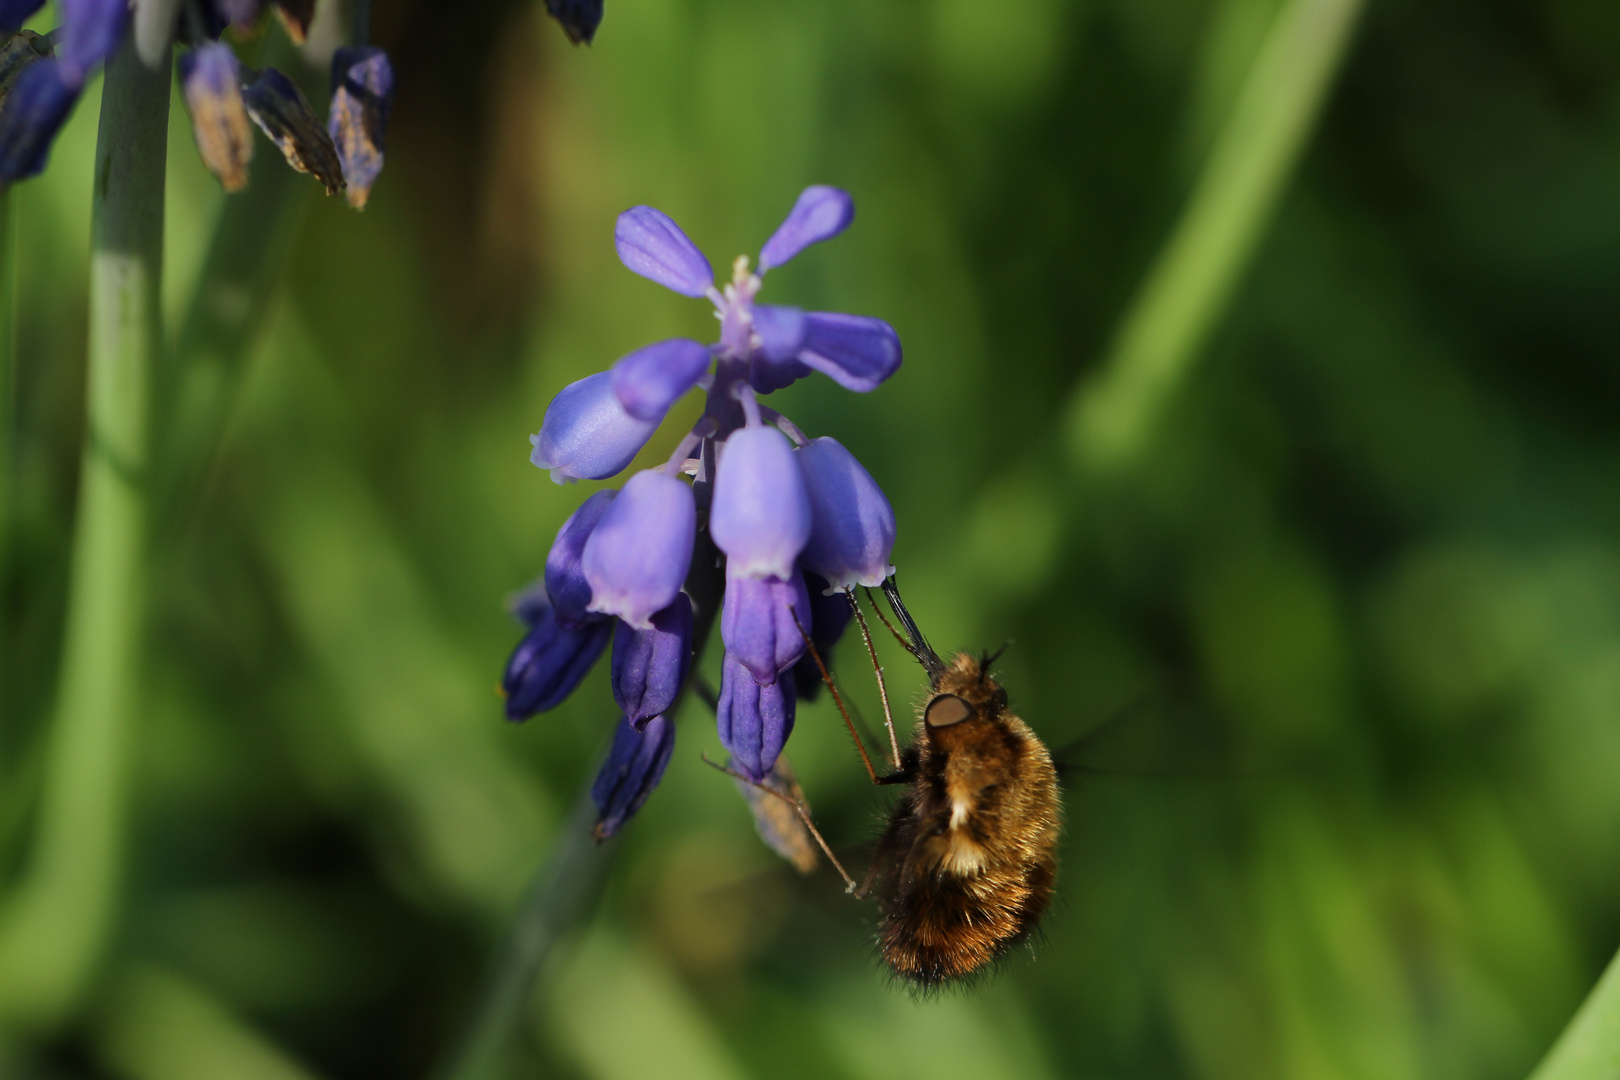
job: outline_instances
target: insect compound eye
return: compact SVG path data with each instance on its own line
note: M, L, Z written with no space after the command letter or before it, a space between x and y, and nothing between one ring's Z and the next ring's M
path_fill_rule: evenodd
M928 706L925 713L925 722L931 728L941 728L957 724L976 715L976 711L970 703L955 695L946 694L935 698Z
M1008 705L1008 697L1004 688L998 686L993 693L993 700L998 708L1005 709Z

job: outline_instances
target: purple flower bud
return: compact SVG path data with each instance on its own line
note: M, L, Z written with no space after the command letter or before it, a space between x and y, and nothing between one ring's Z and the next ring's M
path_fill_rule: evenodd
M52 47L46 38L32 31L11 31L0 29L0 106L1 108L16 82L27 68L52 55Z
M661 422L671 405L691 388L708 369L711 356L709 347L693 340L677 338L648 345L621 358L612 369L612 383L619 402L633 418L655 424Z
M902 352L898 336L886 322L875 318L838 313L813 312L806 315L806 337L798 358L805 364L828 375L845 388L859 392L869 392L891 375L901 366Z
M615 231L616 249L624 265L632 271L684 295L702 298L713 285L713 273L708 261L672 219L660 211L648 206L637 206L620 214Z
M44 5L44 0L0 0L0 35L10 34L19 29L23 23Z
M50 146L78 99L81 83L71 79L58 60L46 59L31 64L18 78L0 111L0 184L33 176L43 171L47 162Z
M551 478L559 484L578 479L604 479L622 472L655 431L658 423L638 420L627 413L614 393L612 372L600 372L566 386L548 405L540 432L531 437L531 462L540 468L551 470Z
M796 561L810 534L810 506L798 465L788 440L780 431L763 425L736 430L724 443L717 470L709 525L715 544L728 556L728 573L737 576L790 578L795 572Z
M60 0L64 35L58 53L71 78L82 81L92 69L105 61L117 47L129 22L130 6L128 0Z
M246 186L253 147L251 128L241 89L238 62L230 46L209 41L181 57L179 67L185 102L192 119L194 137L202 160L227 192L238 192Z
M303 93L291 79L276 69L267 67L244 91L244 101L252 119L280 150L290 166L300 172L310 173L322 182L329 196L344 190L342 163L332 139L316 117Z
M794 360L803 345L807 326L805 313L797 308L774 305L757 305L752 308L753 331L759 340L759 349L768 360L777 363L786 363Z
M332 61L332 97L327 128L337 151L346 188L346 197L351 207L362 210L384 165L386 129L394 95L394 76L386 51L375 47L337 48Z
M687 574L693 549L696 514L692 491L685 482L657 471L643 471L632 476L589 536L582 555L583 570L593 592L589 611L618 616L637 629L652 628L652 615L673 603Z
M796 451L812 510L811 535L802 555L805 564L827 579L831 588L841 590L857 585L878 586L894 571L890 559L896 533L896 520L889 502L866 469L835 439L823 436Z
M756 681L763 684L772 683L805 653L803 632L809 631L813 619L803 576L796 571L787 579L738 576L728 572L721 618L721 631L727 654L748 670Z
M577 508L560 529L547 557L544 577L546 590L557 610L557 622L564 627L573 628L602 618L590 613L591 589L584 575L581 559L586 541L617 494L613 489L595 493Z
M626 718L620 721L608 759L592 785L592 798L600 811L593 835L600 843L612 836L637 812L660 781L672 754L675 737L675 726L667 717L657 716L638 731Z
M519 602L518 613L530 627L509 660L503 680L506 716L509 720L520 721L555 707L571 694L602 652L611 635L612 623L604 620L574 629L560 627L555 617L555 610L536 593Z
M832 661L832 650L844 633L853 616L847 595L837 591L827 594L829 583L814 571L806 570L804 574L811 615L810 636L817 653L830 672ZM798 697L806 701L814 700L824 686L820 669L808 651L794 664L793 674Z
M807 188L801 193L788 216L762 248L759 257L759 270L761 274L786 263L808 246L835 237L849 225L854 215L853 200L847 192L830 186L816 185Z
M757 683L746 669L727 654L723 659L717 721L719 739L731 755L731 765L738 772L752 779L761 780L770 772L793 727L795 716L795 698L791 675L764 686Z
M603 0L545 0L548 13L559 22L571 42L577 45L581 43L590 44L603 16Z
M651 629L637 630L622 621L615 632L611 668L611 683L615 701L628 720L640 730L648 721L672 708L685 681L690 662L693 619L691 600L682 592L671 605L653 616Z

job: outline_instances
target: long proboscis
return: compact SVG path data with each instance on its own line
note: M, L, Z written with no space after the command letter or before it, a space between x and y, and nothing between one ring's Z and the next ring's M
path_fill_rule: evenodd
M938 676L947 666L926 640L900 596L897 583L897 576L891 574L882 584L883 593L910 640L910 651L925 668L931 678Z

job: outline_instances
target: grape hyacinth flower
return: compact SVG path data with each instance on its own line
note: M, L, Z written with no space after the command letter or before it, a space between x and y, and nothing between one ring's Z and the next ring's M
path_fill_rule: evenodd
M316 175L330 195L346 191L351 205L362 209L382 168L385 130L395 88L387 54L373 46L338 49L333 61L330 119L323 125L294 81L272 67L256 72L243 69L230 45L218 40L227 27L251 36L266 10L273 8L295 40L306 28L314 5L292 0L263 5L257 0L183 0L175 14L179 42L192 48L179 59L180 84L200 156L228 194L245 188L253 149L250 119L272 140L293 168ZM61 0L62 26L44 37L19 27L43 6L42 0L0 0L0 188L43 172L52 145L96 69L106 62L130 29L131 0Z
M645 346L556 394L532 443L531 461L559 483L609 478L623 471L650 440L675 402L694 387L706 391L707 408L663 465L634 473L618 492L596 492L563 524L547 562L550 622L535 622L508 666L506 715L519 720L560 700L577 681L583 649L558 645L545 634L594 633L592 620L616 619L611 682L623 721L596 787L600 838L617 830L657 783L674 736L668 720L693 660L691 650L717 615L725 648L716 723L733 772L758 783L770 776L793 726L797 698L812 692L805 638L824 651L836 642L848 620L851 589L881 584L892 571L895 516L877 483L844 447L830 438L811 439L760 399L818 371L857 393L873 390L900 367L903 352L893 328L878 318L756 303L768 272L848 227L855 211L849 194L835 187L806 188L751 267L747 255L734 260L729 283L716 285L709 261L670 217L649 206L637 206L620 215L614 235L619 258L631 270L682 295L709 300L721 327L717 343L675 338ZM723 601L692 587L713 565L723 555ZM531 683L546 693L517 693Z

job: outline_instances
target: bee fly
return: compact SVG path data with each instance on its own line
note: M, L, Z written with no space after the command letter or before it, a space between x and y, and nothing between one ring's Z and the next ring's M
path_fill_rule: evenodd
M883 584L884 593L906 633L903 637L872 602L880 619L927 671L932 685L907 749L900 750L875 649L853 590L848 594L877 675L895 770L879 776L820 655L810 650L875 784L907 785L893 808L865 881L857 886L816 831L802 802L794 803L798 813L858 898L876 888L883 913L878 942L883 958L896 974L926 988L973 974L1029 935L1048 905L1054 889L1061 810L1057 773L1045 746L1022 720L1009 711L1006 691L988 674L993 658L960 653L948 665L929 646L902 602L892 576Z

